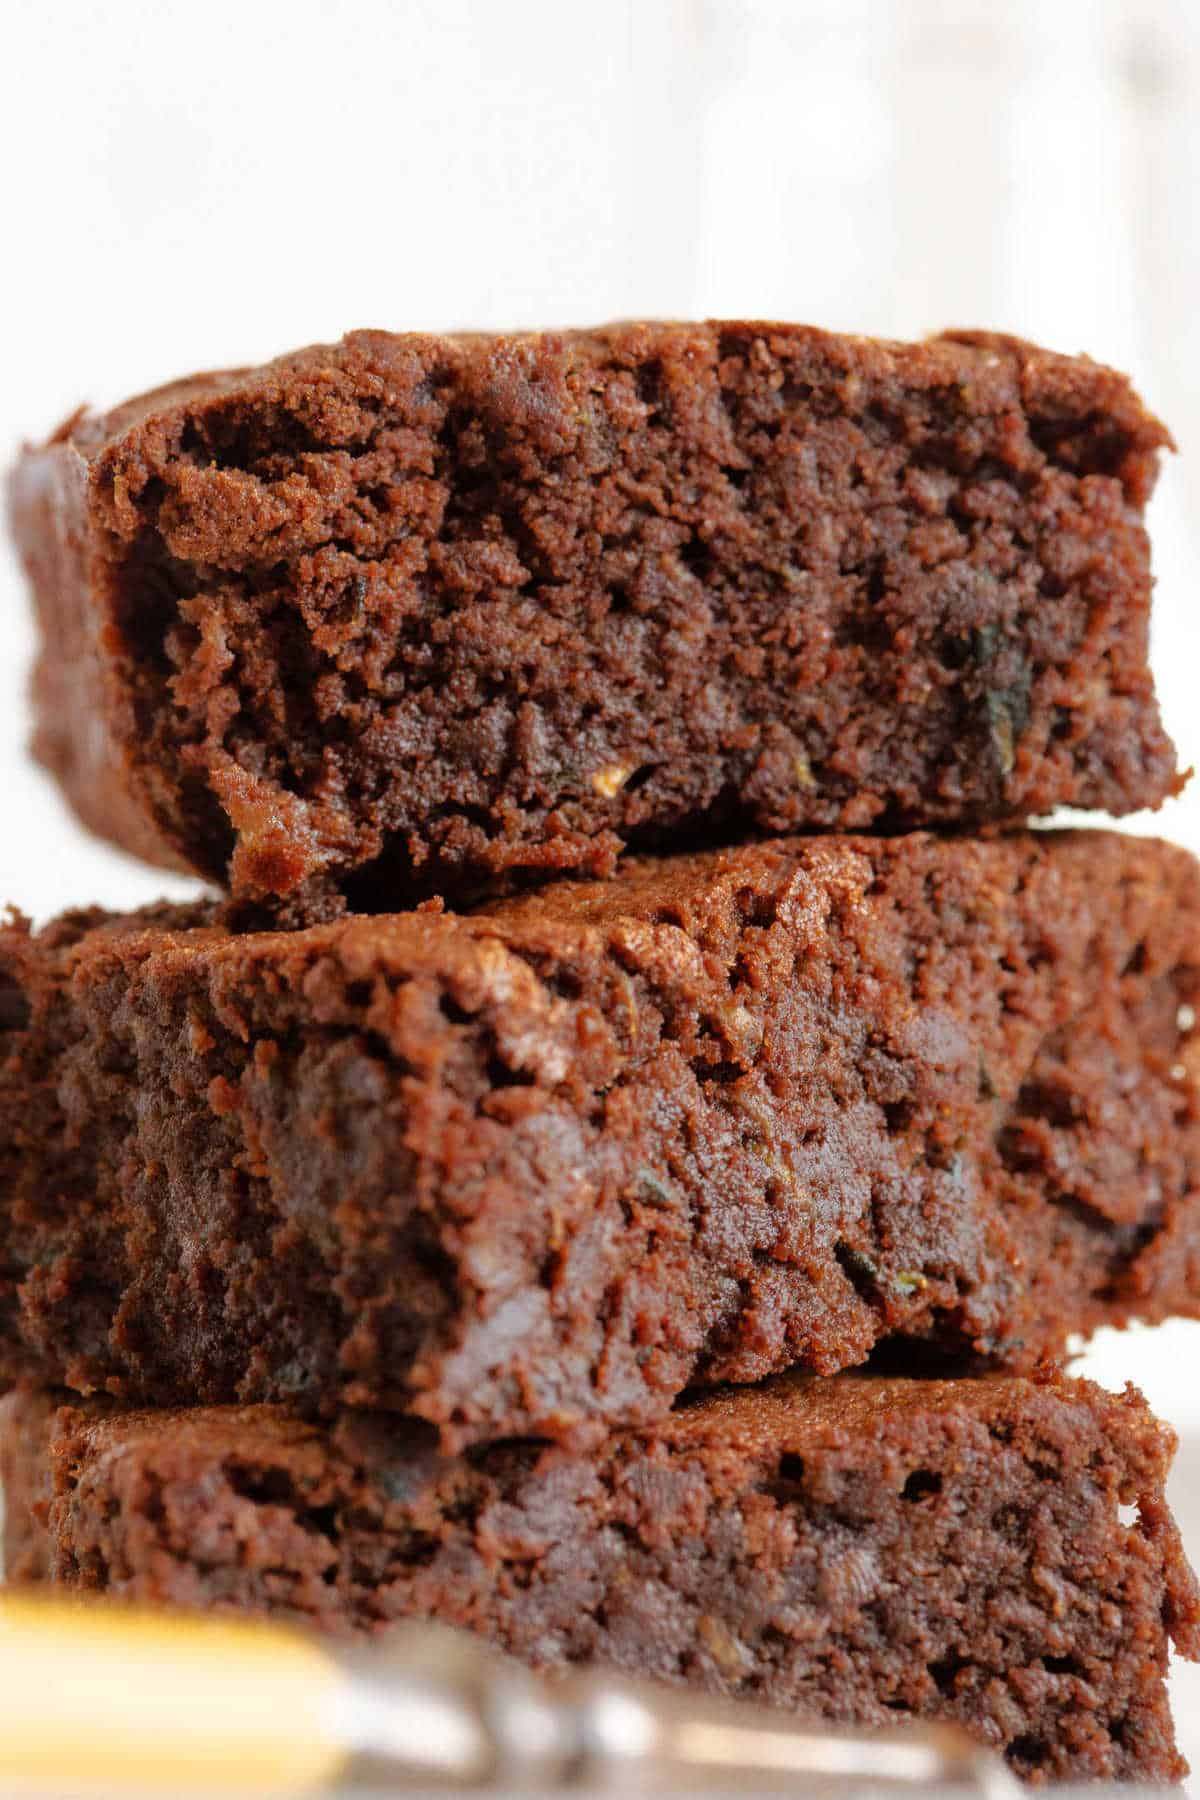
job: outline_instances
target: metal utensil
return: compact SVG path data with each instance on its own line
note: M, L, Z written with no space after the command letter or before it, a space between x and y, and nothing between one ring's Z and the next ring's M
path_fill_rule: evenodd
M139 1613L114 1605L50 1602L19 1596L0 1600L0 1786L2 1792L238 1795L437 1791L646 1795L767 1792L811 1800L951 1792L981 1800L1009 1800L1018 1790L1003 1765L953 1728L923 1726L874 1737L802 1727L785 1714L593 1672L544 1682L465 1635L422 1625L401 1627L374 1646L348 1649L270 1624Z

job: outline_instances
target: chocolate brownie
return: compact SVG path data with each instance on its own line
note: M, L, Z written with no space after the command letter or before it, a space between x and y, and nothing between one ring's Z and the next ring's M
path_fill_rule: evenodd
M1096 1324L1200 1310L1200 1152L1193 1017L1200 971L1200 867L1181 849L1090 830L978 840L816 838L628 864L613 882L567 883L463 917L436 911L343 919L297 932L230 933L206 906L117 917L76 912L34 935L19 921L0 934L0 1373L151 1403L282 1399L413 1411L444 1428L447 1445L513 1432L556 1436L660 1418L687 1385L750 1380L797 1362L826 1372L861 1363L882 1338L1028 1367Z
M589 1454L525 1440L445 1457L428 1426L378 1414L344 1414L324 1428L269 1406L123 1414L24 1394L5 1402L3 1449L9 1577L106 1592L157 1605L263 1612L346 1634L414 1614L474 1629L530 1663L552 1667L598 1661L843 1722L891 1726L906 1717L954 1720L1000 1751L1026 1778L1178 1779L1185 1771L1174 1745L1164 1681L1170 1635L1189 1656L1200 1650L1198 1594L1162 1491L1174 1441L1132 1389L1120 1397L1070 1378L936 1381L789 1377L693 1402L652 1430L607 1437Z
M13 520L42 621L36 748L89 826L139 854L210 877L295 923L373 896L380 909L532 870L608 874L618 849L773 832L1020 820L1063 803L1120 812L1157 803L1180 785L1145 663L1150 579L1142 512L1167 435L1117 373L1010 339L967 332L916 345L869 342L787 324L637 324L561 334L450 337L361 332L254 370L190 378L99 417L79 413L17 470Z

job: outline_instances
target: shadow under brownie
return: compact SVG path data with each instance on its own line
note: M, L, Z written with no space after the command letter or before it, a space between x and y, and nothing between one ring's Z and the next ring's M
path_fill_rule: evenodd
M1159 802L1180 785L1146 663L1150 575L1142 512L1167 433L1112 370L994 335L957 333L916 345L870 342L786 324L620 324L592 332L448 337L362 332L252 370L182 380L99 418L80 413L21 463L13 487L13 524L42 624L36 748L89 826L150 860L195 870L300 923L371 892L392 909L434 889L450 896L519 872L606 874L622 844L667 845L685 835L1011 822L1066 804L1122 813Z
M1164 1682L1170 1637L1190 1656L1199 1649L1197 1592L1162 1492L1174 1440L1132 1389L1119 1397L1068 1377L931 1380L790 1377L692 1402L653 1430L608 1438L587 1454L524 1440L443 1456L431 1428L390 1416L344 1414L323 1428L271 1407L131 1412L19 1393L0 1409L9 1577L165 1606L265 1613L340 1633L373 1631L409 1615L466 1627L541 1668L597 1661L838 1722L877 1726L915 1717L958 1721L1029 1779L1177 1780L1185 1771L1175 1750Z
M294 933L229 933L213 908L67 916L34 936L18 923L0 935L0 1375L158 1404L243 1400L382 1407L431 1419L449 1446L512 1433L565 1437L660 1418L689 1385L752 1380L798 1362L829 1374L891 1339L1026 1368L1101 1323L1195 1311L1200 1297L1196 1006L1200 871L1187 853L1146 839L1090 833L1023 833L994 841L814 838L627 865L611 883L566 884L462 918L437 911L350 919Z

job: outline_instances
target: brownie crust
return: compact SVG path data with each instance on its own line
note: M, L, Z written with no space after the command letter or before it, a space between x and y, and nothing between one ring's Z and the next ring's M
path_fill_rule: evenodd
M1170 1635L1189 1656L1197 1653L1197 1595L1162 1488L1174 1441L1132 1389L1119 1398L1082 1381L813 1379L790 1377L693 1402L653 1431L608 1437L589 1454L525 1441L446 1458L429 1428L393 1416L345 1414L321 1428L282 1408L236 1408L126 1414L24 1394L5 1401L2 1444L9 1578L109 1594L151 1605L269 1614L338 1633L370 1632L410 1615L472 1629L537 1667L595 1662L869 1728L912 1717L956 1721L999 1752L1028 1780L1180 1778L1164 1684Z
M1146 665L1150 572L1142 512L1167 434L1117 373L1011 339L968 332L903 346L773 323L625 324L589 332L448 337L359 332L257 369L181 381L102 417L79 414L17 468L11 515L41 621L36 749L88 826L145 858L196 871L292 923L326 916L370 892L378 909L536 873L609 874L620 848L795 831L1020 821L1063 804L1123 812L1158 803L1180 785Z
M1200 1303L1196 1000L1200 869L1181 849L1090 830L959 842L935 838L798 840L629 864L613 882L563 884L462 917L437 911L343 919L297 932L229 933L213 908L72 914L34 935L18 920L0 938L0 1374L153 1404L243 1400L379 1407L426 1416L452 1444L506 1434L561 1435L660 1418L688 1385L751 1380L798 1363L826 1373L861 1363L882 1340L1026 1369L1100 1323L1196 1312Z

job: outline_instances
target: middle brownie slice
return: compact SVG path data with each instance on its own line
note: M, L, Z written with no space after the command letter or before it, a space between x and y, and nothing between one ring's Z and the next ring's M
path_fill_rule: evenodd
M19 922L0 935L0 1372L154 1403L280 1399L409 1410L435 1422L448 1446L509 1433L558 1435L659 1418L690 1384L749 1380L796 1362L826 1373L860 1362L887 1337L1026 1367L1101 1322L1200 1310L1200 1273L1186 1246L1200 1240L1200 1151L1191 1032L1200 974L1200 873L1189 855L1155 841L1085 832L1025 834L985 841L827 837L637 862L610 883L567 883L463 917L437 912L347 919L293 933L231 933L208 908L69 914L34 936Z

